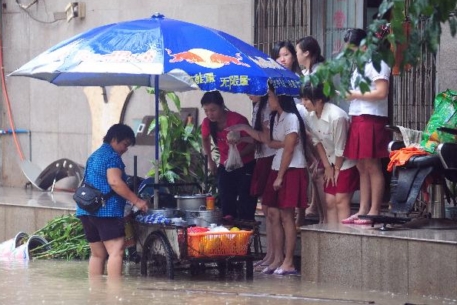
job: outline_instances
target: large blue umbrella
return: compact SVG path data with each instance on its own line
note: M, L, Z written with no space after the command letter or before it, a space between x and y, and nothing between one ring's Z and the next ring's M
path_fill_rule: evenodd
M159 90L172 91L185 91L195 89L206 91L219 91L257 95L265 95L268 90L268 82L272 83L278 95L287 95L298 96L300 81L299 77L256 48L227 33L203 26L167 18L157 13L150 18L110 24L95 28L60 43L41 54L10 74L12 76L25 76L47 81L59 86L103 86L126 85L154 87L156 94L156 126L158 126ZM158 141L156 143L156 162L159 158ZM156 142L159 137L156 127Z
M186 91L192 89L200 89L206 91L218 90L227 92L260 95L266 94L268 87L267 82L271 80L276 88L276 94L299 95L299 78L294 74L254 47L229 34L203 26L167 18L160 14L156 14L150 18L117 23L95 28L60 43L46 51L10 74L14 76L26 76L48 81L59 86L101 86L126 85L155 87L158 83L161 90L172 91Z

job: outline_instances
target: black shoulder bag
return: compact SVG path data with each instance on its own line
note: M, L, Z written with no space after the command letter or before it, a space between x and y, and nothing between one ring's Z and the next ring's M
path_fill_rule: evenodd
M112 189L108 194L104 194L99 190L92 185L85 181L86 171L81 185L76 190L73 196L73 198L76 202L79 207L84 210L90 213L96 213L101 207L105 205L105 203L110 197L114 195L115 192ZM85 169L87 172L87 163Z

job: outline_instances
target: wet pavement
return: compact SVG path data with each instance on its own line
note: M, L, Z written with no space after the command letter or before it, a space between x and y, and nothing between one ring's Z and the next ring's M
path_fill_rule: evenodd
M37 260L33 261L11 260L0 260L0 304L101 304L165 304L169 305L220 304L263 304L307 304L321 305L326 304L381 304L385 305L402 304L457 304L457 301L419 296L403 296L385 292L363 291L308 282L299 276L278 276L255 273L253 280L245 280L242 268L230 272L221 278L216 270L208 270L193 277L186 269L178 271L174 280L140 276L139 265L131 263L124 265L125 276L119 280L111 280L104 277L89 280L87 274L87 261Z
M45 260L25 261L4 260L0 259L0 305L9 304L21 305L26 304L138 304L192 305L197 304L307 304L381 304L385 305L404 304L457 304L457 300L434 298L418 295L402 295L384 292L355 289L320 283L313 283L300 276L291 276L283 277L255 273L253 281L245 281L242 269L228 273L226 277L219 277L217 270L208 270L196 276L191 276L189 271L177 271L175 280L140 276L139 265L127 264L124 269L125 276L119 281L109 280L105 277L89 280L87 274L87 261L67 261ZM41 228L35 221L44 221L51 216L50 211L61 213L74 210L74 204L69 193L57 192L53 193L33 191L29 189L9 188L0 187L0 235L4 234L4 240L11 238L19 231L34 232L32 224ZM418 238L417 234L432 234L427 231L395 232L381 232L372 230L365 234L397 235L414 234L411 238ZM22 214L26 212L27 222L19 217L15 217L11 210L13 206ZM455 242L455 232L451 232L449 238ZM343 230L360 230L360 228L347 227ZM434 240L441 236L433 233Z

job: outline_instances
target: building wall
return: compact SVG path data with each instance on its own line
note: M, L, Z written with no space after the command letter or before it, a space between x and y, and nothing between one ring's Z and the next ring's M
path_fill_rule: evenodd
M443 33L441 37L441 42L439 52L437 58L437 93L444 91L447 89L457 90L457 62L455 59L455 52L457 48L457 37L452 37L450 32L449 25L445 24L442 29L443 29Z
M2 44L5 75L11 72L55 44L79 33L104 24L140 18L146 18L156 12L161 12L166 16L220 29L236 36L247 42L253 43L254 21L254 0L229 0L224 2L207 0L146 1L140 0L101 0L86 2L86 18L68 22L64 20L54 22L54 12L64 12L66 4L56 0L39 1L25 10L21 9L14 0L5 0L2 17ZM112 124L118 122L124 101L128 97L129 87L106 88L106 103L101 88L59 87L40 81L23 77L7 77L6 81L15 127L31 131L31 136L19 133L17 137L25 159L29 159L41 169L57 159L67 158L83 164L90 153L99 146L106 129ZM0 184L7 186L21 186L28 181L21 170L19 153L11 135L0 135ZM446 24L441 41L441 47L438 55L437 92L450 88L457 90L456 79L457 64L452 60L457 40L452 38ZM155 111L153 97L147 94L144 89L139 89L132 94L126 110L124 122L134 127L146 115L153 115ZM150 169L154 151L152 146L135 146L124 157L129 173L133 173L133 156L138 156L138 173L141 177ZM224 94L228 107L250 117L251 105L247 97L242 95ZM183 107L196 107L200 109L199 117L200 121L205 116L198 105L202 92L179 93ZM7 105L4 100L1 106L0 129L10 129Z
M20 8L14 0L5 0L2 17L3 31L3 49L5 74L8 74L50 47L79 33L104 24L148 17L159 11L167 17L183 20L219 29L238 37L246 42L253 43L253 1L239 0L216 1L204 0L147 1L139 0L108 0L86 1L86 18L68 21L64 20L53 22L55 12L64 12L67 2L55 0L40 1L25 10ZM16 128L31 130L31 138L24 134L17 134L25 159L29 159L41 169L60 158L67 158L83 164L90 153L101 144L103 135L111 124L119 122L121 110L129 91L126 87L107 88L107 103L104 102L103 91L96 87L58 87L46 82L22 77L7 77L6 83L11 105L11 112ZM7 186L22 186L27 180L21 170L20 158L11 135L0 136L2 162L0 184ZM153 97L147 94L143 88L134 92L128 104L124 122L134 127L145 115L153 115L155 111ZM123 159L132 174L133 156L138 155L138 173L141 177L149 170L153 156L153 146L137 146L130 149ZM250 118L251 104L245 95L224 94L227 106ZM183 107L198 107L202 92L179 94ZM1 129L10 128L7 107L2 103ZM199 115L200 120L205 116L201 109Z

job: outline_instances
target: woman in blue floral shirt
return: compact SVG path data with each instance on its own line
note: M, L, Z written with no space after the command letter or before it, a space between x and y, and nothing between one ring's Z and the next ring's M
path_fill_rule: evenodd
M129 126L122 124L115 124L108 131L103 140L103 144L88 158L85 176L85 180L106 195L113 189L114 193L98 211L92 214L77 207L76 214L80 219L83 225L86 238L89 243L91 251L89 262L89 276L103 275L107 260L107 273L109 277L119 277L122 273L122 263L123 259L125 230L124 225L124 208L127 200L142 211L147 211L147 203L130 190L126 183L125 165L121 157L128 149L128 147L135 144L135 136L133 131Z

